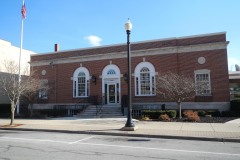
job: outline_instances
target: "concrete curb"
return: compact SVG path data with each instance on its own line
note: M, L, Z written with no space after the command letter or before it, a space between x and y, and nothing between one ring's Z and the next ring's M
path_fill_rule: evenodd
M61 130L57 130L39 129L33 129L15 128L0 128L0 130L8 130L25 131L32 131L49 132L63 133L80 134L84 134L101 135L105 135L118 136L135 137L155 138L172 139L190 140L208 141L221 142L229 142L240 143L240 139L228 138L219 138L203 137L199 137L183 136L165 135L158 135L140 134L122 133L115 133L105 132L87 131L79 131Z

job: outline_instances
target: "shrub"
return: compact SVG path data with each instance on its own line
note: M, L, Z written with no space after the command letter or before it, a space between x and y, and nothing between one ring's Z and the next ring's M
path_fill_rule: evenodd
M142 116L146 116L150 118L151 119L159 119L159 116L165 114L167 114L169 118L176 118L177 112L176 110L143 110L142 112Z
M212 115L208 114L206 114L205 117L212 117Z
M211 115L213 117L220 117L221 115L220 111L216 110L209 110L211 111L207 111L206 114Z
M200 119L197 112L195 112L191 110L187 110L183 112L183 114L187 119L188 121L192 121L196 122L200 121Z
M198 111L198 116L203 117L205 117L206 113L207 112L203 110L199 110L201 111Z
M159 110L143 110L142 112L142 116L147 116L151 119L158 119L161 114L165 114L166 112L167 111Z
M166 112L169 117L172 118L176 118L177 114L177 111L175 110L167 110Z
M166 121L170 121L170 119L168 115L169 114L161 114L159 117L160 120Z
M141 119L144 120L149 120L151 119L147 116L142 116Z

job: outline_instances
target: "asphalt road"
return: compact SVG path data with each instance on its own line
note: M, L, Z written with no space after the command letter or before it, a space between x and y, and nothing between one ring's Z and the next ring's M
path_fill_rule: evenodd
M240 160L240 143L231 143L182 140L158 139L125 137L109 136L74 134L39 132L6 131L0 129L0 160L56 160L69 160L73 159L90 160L142 160L205 160L203 159L212 160Z

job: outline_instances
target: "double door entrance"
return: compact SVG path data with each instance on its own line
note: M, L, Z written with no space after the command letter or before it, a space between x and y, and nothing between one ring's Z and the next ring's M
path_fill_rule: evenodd
M109 83L105 84L105 104L118 104L119 102L119 83Z

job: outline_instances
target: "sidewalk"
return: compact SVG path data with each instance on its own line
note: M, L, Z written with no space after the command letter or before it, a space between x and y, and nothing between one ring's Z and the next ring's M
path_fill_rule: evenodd
M104 135L127 136L143 137L160 138L178 139L199 140L215 141L228 142L236 142L240 143L240 119L235 120L227 123L200 123L178 122L166 122L140 121L134 120L135 125L137 125L139 129L135 131L121 131L120 129L124 126L126 122L126 118L112 118L90 119L68 118L60 118L56 119L45 119L41 120L31 119L15 119L15 124L23 124L16 127L4 127L4 125L8 125L10 123L10 119L0 119L0 130L13 130L36 131L58 132L71 133L93 134Z

